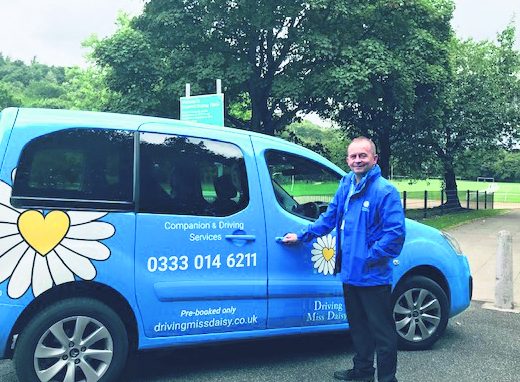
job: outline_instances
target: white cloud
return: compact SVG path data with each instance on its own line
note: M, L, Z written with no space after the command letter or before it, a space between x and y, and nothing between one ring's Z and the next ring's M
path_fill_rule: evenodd
M34 56L40 62L45 64L65 66L85 64L84 55L88 52L81 47L81 43L91 35L95 34L102 37L112 34L116 29L116 22L118 11L122 10L132 15L139 14L143 6L143 0L28 0L0 0L0 14L2 18L0 25L0 52L5 56L30 62Z
M102 37L113 34L116 29L117 12L122 10L132 15L139 14L146 0L0 0L0 53L13 59L20 59L28 63L35 57L41 63L64 66L85 64L84 56L87 52L80 44L92 34ZM486 39L495 39L496 34L505 28L515 14L517 28L520 33L520 0L455 0L456 8L452 24L458 35L463 38ZM516 45L520 47L518 40Z
M496 40L497 34L503 31L511 21L514 21L517 32L517 37L516 46L520 49L520 42L518 36L520 36L520 0L455 0L456 7L452 24L458 36L465 39L470 38L477 40Z

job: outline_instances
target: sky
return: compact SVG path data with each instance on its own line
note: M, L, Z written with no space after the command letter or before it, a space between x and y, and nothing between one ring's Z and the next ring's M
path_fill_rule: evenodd
M48 65L67 66L78 65L83 67L87 65L84 55L89 51L80 44L94 33L100 38L113 34L116 29L116 21L119 10L132 15L140 13L145 0L0 0L0 53L13 59L20 59L28 63L36 57L37 61ZM458 36L462 38L485 39L494 40L498 32L502 31L516 14L515 25L520 39L520 0L455 0L456 8L452 24ZM520 41L517 41L517 46L520 50Z

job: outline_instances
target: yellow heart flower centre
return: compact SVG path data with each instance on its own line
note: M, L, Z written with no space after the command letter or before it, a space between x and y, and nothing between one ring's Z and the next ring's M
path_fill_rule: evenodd
M41 212L34 210L29 210L22 213L19 218L17 223L19 231L25 241L36 251L42 256L46 255L54 249L62 240L68 232L70 225L70 221L69 217L65 212L59 211L52 211L45 216Z
M329 261L334 255L334 249L330 248L325 248L322 250L322 254L325 259L325 260Z

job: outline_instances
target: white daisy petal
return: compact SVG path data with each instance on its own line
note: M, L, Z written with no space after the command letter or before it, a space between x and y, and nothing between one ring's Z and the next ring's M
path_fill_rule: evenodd
M0 181L0 203L9 206L10 204L11 191L11 187L6 183L2 181Z
M3 204L0 204L0 219L2 222L11 223L16 223L20 214L19 212L10 207Z
M330 274L332 274L332 270L330 268L330 264L328 263L326 264L325 265L325 269L323 269L323 274L326 276Z
M332 261L329 261L329 274L333 274L335 266L335 259L334 258L330 260Z
M323 273L324 266L326 265L326 261L322 261L320 264L319 269L318 267L318 272L321 273Z
M331 235L326 235L321 237L323 241L324 245L324 247L329 247L330 243L329 242L329 236Z
M14 223L12 223L0 222L0 237L11 236L11 235L19 233L17 225Z
M68 282L74 281L74 275L69 268L67 268L61 259L57 255L54 250L48 254L46 256L48 262L48 266L53 279L55 284L58 285Z
M323 274L326 275L328 275L329 271L329 263L327 262L325 262L323 270Z
M46 257L45 257L39 255L35 257L33 274L32 275L32 288L34 296L36 297L53 286L53 283Z
M95 260L107 260L110 256L110 249L105 245L99 242L95 241L77 240L64 238L59 246L62 246L85 257Z
M17 216L14 220L6 220L6 213L9 213L8 209L9 210L18 214L24 211L23 209L16 209L12 207L10 202L11 192L11 187L7 183L0 181L0 212L1 220L3 221L16 222Z
M313 245L314 248L320 250L324 249L322 248L324 247L316 242L314 242Z
M94 221L103 217L107 215L107 213L105 212L100 212L80 211L69 211L67 213L70 219L70 222L71 226L82 224Z
M25 242L20 242L18 245L4 253L0 257L0 283L4 281L9 278L23 255L29 247Z
M322 253L322 249L313 249L312 251L311 249L311 254L316 255L321 255Z
M85 280L92 280L96 275L96 270L90 261L90 260L73 252L62 246L58 246L60 247L55 248L55 251L60 258L71 271L75 274L81 278Z
M318 268L324 260L325 259L321 258L317 260L314 264L314 268Z
M321 258L323 258L322 254L321 253L312 257L311 258L312 261L314 262Z
M325 241L324 243L323 237L318 237L317 240L317 242L322 248L326 246Z
M327 244L329 248L335 247L334 246L334 236L333 236L329 234L328 236L327 234Z
M85 224L73 226L70 227L66 235L67 238L86 240L99 240L108 238L114 235L115 231L114 227L111 224L103 222L91 222Z
M36 252L31 248L26 251L21 260L16 267L10 279L7 290L9 297L15 299L19 298L24 295L30 286L31 282L34 261Z
M21 242L24 241L21 235L13 235L11 236L5 237L0 239L0 254L3 254L7 252Z

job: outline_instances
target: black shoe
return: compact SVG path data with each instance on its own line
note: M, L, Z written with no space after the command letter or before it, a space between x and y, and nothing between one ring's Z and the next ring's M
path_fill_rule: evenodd
M354 369L348 369L350 370L338 371L334 372L334 378L339 380L350 381L354 381L373 382L374 380L374 373L371 374Z

